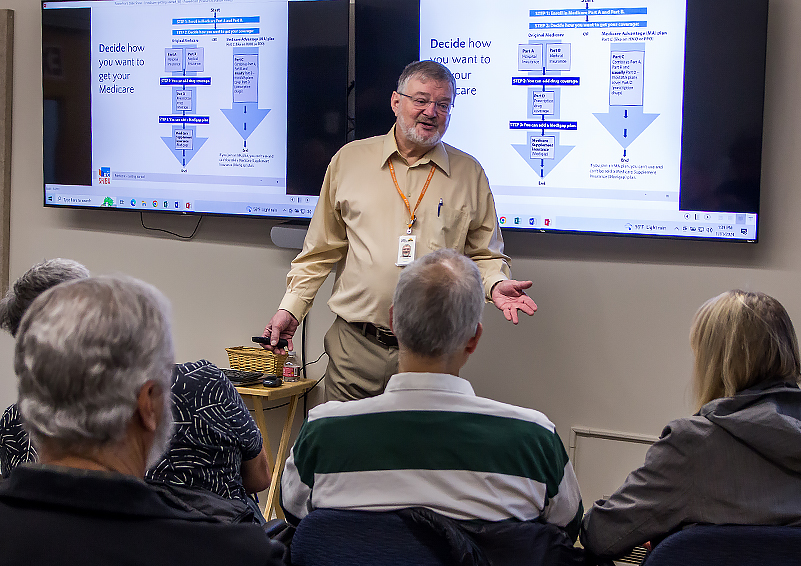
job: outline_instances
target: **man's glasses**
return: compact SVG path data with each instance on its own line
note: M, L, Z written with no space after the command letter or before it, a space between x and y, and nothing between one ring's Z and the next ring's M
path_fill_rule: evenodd
M448 115L452 107L451 102L435 102L435 101L420 97L415 97L402 93L398 92L399 95L410 99L415 109L421 110L425 110L433 103L435 106L437 113L444 115Z

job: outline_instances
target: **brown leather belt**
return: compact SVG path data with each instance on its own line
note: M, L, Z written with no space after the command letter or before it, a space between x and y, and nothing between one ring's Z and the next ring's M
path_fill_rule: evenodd
M391 332L368 322L354 322L350 324L356 328L363 335L373 337L380 344L389 348L398 348L398 342L396 336Z

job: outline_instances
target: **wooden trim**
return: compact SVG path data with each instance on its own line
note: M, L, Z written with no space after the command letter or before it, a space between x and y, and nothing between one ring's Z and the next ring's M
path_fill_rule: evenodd
M0 292L5 293L9 283L10 212L11 190L11 182L12 116L13 86L13 67L14 11L3 8L0 12L0 110L0 177Z
M580 426L573 426L571 429L568 452L570 461L575 465L575 458L577 447L579 437L591 438L627 442L637 444L646 444L650 445L659 440L659 437L651 435L636 433L632 433L602 429L597 429Z

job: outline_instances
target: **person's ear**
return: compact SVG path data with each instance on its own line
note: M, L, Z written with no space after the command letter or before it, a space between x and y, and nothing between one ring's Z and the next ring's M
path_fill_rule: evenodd
M401 96L394 90L391 96L391 107L396 117L398 116L399 111L399 107L401 100Z
M394 323L393 319L394 305L391 305L389 309L389 325L390 329L394 334Z
M140 389L137 401L137 410L143 429L153 432L157 429L159 424L164 416L162 414L164 408L163 397L165 393L160 385L155 381L149 379Z
M465 350L468 354L472 354L476 349L483 331L483 327L480 321L477 325L475 335L468 340Z

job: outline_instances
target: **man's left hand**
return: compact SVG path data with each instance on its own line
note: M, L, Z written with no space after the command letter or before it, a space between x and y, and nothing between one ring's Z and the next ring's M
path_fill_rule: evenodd
M536 304L524 291L532 286L532 281L502 280L495 285L492 290L492 300L496 307L502 311L506 319L518 325L518 309L529 315L533 315L537 308Z

